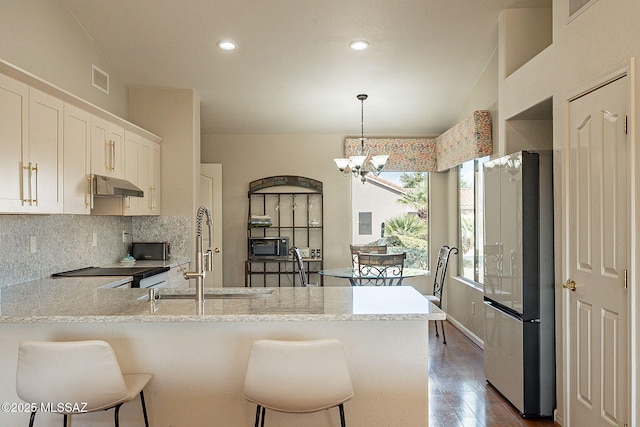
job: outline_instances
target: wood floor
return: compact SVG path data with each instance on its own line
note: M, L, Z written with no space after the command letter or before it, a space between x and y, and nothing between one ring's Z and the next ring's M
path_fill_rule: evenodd
M486 427L493 426L500 427L517 426L560 426L549 419L525 419L520 416L515 408L494 388L485 381L483 370L483 351L456 328L445 321L447 344L442 344L442 333L438 339L434 335L433 323L431 321L430 330L429 405L430 427Z

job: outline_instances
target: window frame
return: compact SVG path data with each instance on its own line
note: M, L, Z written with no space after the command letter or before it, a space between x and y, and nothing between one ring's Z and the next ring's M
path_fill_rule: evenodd
M418 173L422 174L426 174L426 180L425 189L427 193L427 235L428 237L426 241L427 246L426 250L425 265L424 269L430 270L432 249L431 245L432 233L432 211L431 207L432 197L432 173L425 171L383 171L383 173L390 172L414 174ZM352 210L356 209L353 199L353 189L354 187L363 185L359 178L353 178L351 181L351 188L352 197L351 206ZM351 236L354 236L354 227L359 226L359 215L362 211L356 210L358 219L358 225L353 220L351 224L352 229ZM372 211L372 236L376 233L374 215ZM408 214L417 216L417 211L410 211L405 213ZM352 218L357 218L352 213ZM387 235L385 230L385 232L385 238ZM422 263L422 257L420 259Z
M457 195L457 223L458 243L461 254L461 262L458 263L458 269L457 274L459 279L468 283L476 287L482 287L483 278L481 265L483 254L482 243L484 239L484 196L482 187L483 183L482 170L482 165L486 162L490 160L490 156L472 159L457 166L456 178L457 184L456 189ZM461 168L473 161L473 181L472 185L473 195L473 235L474 239L473 262L473 278L466 276L465 271L463 247L463 242L461 204Z

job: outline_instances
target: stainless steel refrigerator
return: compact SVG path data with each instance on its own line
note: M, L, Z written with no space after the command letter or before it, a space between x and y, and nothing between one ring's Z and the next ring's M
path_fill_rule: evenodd
M484 367L486 379L511 402L523 416L552 416L555 403L554 297L552 152L522 152L486 162L483 169L484 191L484 244L482 280L484 288L485 312Z

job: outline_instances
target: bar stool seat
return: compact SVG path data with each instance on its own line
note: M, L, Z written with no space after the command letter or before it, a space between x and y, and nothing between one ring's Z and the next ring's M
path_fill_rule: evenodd
M340 411L341 425L346 426L343 403L352 398L354 393L341 341L334 339L320 339L322 340L292 341L260 340L253 343L249 357L244 386L244 398L257 405L256 412L255 426L264 425L265 419L265 408L276 411L288 413L310 413L338 406Z
M123 374L112 348L107 342L98 340L63 342L26 341L19 344L16 386L18 396L26 402L38 405L52 403L76 403L56 412L64 414L63 427L67 427L67 421L69 415L115 408L114 415L114 426L119 427L119 410L122 404L130 401L140 394L145 426L149 426L144 398L143 389L153 376L147 373ZM29 427L33 427L36 411L31 412Z

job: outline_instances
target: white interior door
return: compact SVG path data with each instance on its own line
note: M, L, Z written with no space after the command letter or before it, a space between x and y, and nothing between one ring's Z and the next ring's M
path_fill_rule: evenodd
M565 285L563 297L566 326L564 330L566 383L568 393L565 426L623 426L629 421L628 314L627 300L629 296L625 284L629 260L629 160L628 139L625 133L625 116L628 110L629 77L623 77L570 102L570 131L566 185L566 207L568 232L565 249L566 279L576 283L573 291Z
M213 251L213 271L206 273L204 287L223 287L223 281L222 221L222 164L203 164L200 165L200 186L199 205L207 206L211 210L213 224L212 235L212 241L209 245L208 234L203 232L203 248L211 247Z

